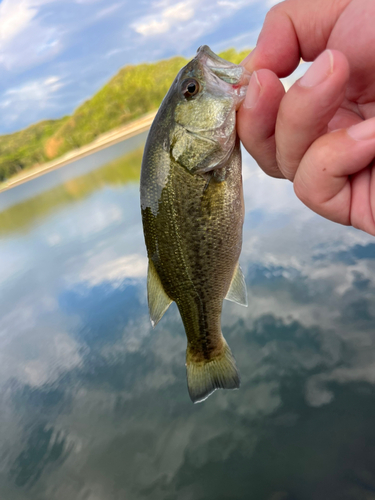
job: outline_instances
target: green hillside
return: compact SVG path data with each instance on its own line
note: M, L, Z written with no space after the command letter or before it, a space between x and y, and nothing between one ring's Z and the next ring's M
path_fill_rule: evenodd
M58 157L71 150L92 142L96 137L103 133L132 121L149 112L157 109L180 68L186 64L187 60L182 57L175 57L171 59L148 64L130 65L123 68L97 93L90 99L77 108L73 115L56 120L48 120L40 122L16 133L0 136L0 181L3 181L22 170L41 164ZM233 48L221 53L220 56L235 63L239 63L250 51L237 52Z
M126 66L96 94L77 109L74 113L52 137L49 142L52 157L58 156L70 150L92 142L97 136L111 129L118 127L138 118L146 113L158 108L163 98L180 68L188 62L180 56L169 60L164 60L154 64L142 64L135 66Z
M34 165L45 163L49 159L44 149L45 144L54 133L67 121L68 117L57 120L46 120L30 126L28 128L12 134L0 136L0 181L5 180L23 169L28 168Z

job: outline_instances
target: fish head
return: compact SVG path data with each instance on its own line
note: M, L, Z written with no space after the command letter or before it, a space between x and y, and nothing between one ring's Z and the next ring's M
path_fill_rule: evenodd
M212 52L208 46L203 46L198 49L196 56L179 73L173 85L174 107L174 120L175 124L174 137L171 142L171 153L174 158L191 172L207 172L216 168L220 168L233 149L236 138L236 112L245 96L250 75L242 66L231 63L221 58Z

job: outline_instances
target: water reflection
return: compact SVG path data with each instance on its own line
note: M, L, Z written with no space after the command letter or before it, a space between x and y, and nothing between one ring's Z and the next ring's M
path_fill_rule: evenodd
M41 424L35 427L27 437L27 443L25 448L16 459L10 472L10 474L16 485L22 487L27 485L31 486L37 482L46 466L55 462L62 464L64 458L67 456L67 452L64 453L65 443L64 437L59 434L54 433L53 428L49 428Z
M235 354L242 378L240 391L217 392L201 405L191 405L186 388L184 363L186 339L177 309L173 305L153 332L148 318L145 287L146 259L140 220L138 184L140 150L125 158L10 207L0 214L1 247L0 304L0 498L7 500L124 499L233 499L254 498L262 500L322 499L375 499L375 432L372 419L375 413L375 246L373 238L355 230L334 225L305 209L294 197L290 183L267 178L245 155L244 182L247 211L241 264L248 282L249 309L225 302L223 316L223 332Z
M98 170L94 170L91 174L71 179L50 190L45 190L38 196L21 202L16 204L11 204L11 196L15 191L15 198L19 189L24 189L22 185L8 192L2 193L7 195L11 206L1 212L0 225L0 235L22 230L28 231L32 227L34 222L40 224L42 218L50 216L54 211L59 211L65 206L72 204L90 196L94 192L105 187L120 187L130 182L136 182L139 177L139 166L141 161L143 150L142 146L124 157L114 160ZM43 177L38 179L41 183L45 180ZM60 172L52 172L51 174L57 175Z

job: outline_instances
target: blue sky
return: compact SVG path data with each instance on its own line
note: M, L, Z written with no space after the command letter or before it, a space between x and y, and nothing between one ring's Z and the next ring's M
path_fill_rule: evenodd
M242 48L254 46L266 13L277 0L186 0L182 2L167 0L0 0L0 134L10 133L42 119L55 118L72 113L77 106L90 97L100 88L124 65L167 58L177 54L192 56L200 44L209 44L213 50L218 51L231 47Z

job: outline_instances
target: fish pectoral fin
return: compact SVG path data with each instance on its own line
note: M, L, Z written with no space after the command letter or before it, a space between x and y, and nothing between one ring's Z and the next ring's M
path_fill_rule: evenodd
M150 319L153 327L155 327L162 317L172 302L172 301L165 291L152 261L149 259L148 267L147 284L148 300Z
M246 307L248 306L247 294L247 290L244 276L239 264L238 263L234 272L230 287L226 296L225 299L230 301L235 302Z
M186 363L187 373L188 389L191 400L195 403L201 402L208 398L216 389L238 389L240 386L240 380L233 355L225 340L223 338L223 348L220 354L211 360L204 360L198 362L193 359L190 354L190 350L188 345Z

